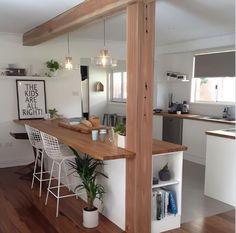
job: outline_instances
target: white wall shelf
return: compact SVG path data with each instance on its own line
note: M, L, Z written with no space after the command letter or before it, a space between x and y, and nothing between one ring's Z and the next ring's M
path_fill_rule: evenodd
M18 79L29 80L27 79L31 80L32 78L32 80L36 79L34 80L40 79L55 78L55 77L38 76L0 76L0 79L14 79L12 80L16 79L14 80Z

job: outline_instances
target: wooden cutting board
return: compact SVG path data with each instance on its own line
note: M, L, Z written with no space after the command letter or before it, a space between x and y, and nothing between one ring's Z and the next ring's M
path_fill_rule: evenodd
M68 123L63 122L59 122L58 125L58 126L66 128L71 130L76 131L81 133L90 134L92 130L99 129L97 130L102 129L109 129L109 127L102 125L95 127L88 127L83 124L72 125Z

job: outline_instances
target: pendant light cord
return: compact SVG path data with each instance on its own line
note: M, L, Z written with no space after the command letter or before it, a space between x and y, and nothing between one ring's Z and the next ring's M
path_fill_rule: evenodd
M104 20L104 49L106 46L106 31L105 22L105 18Z
M70 56L70 49L69 38L69 34L68 32L67 36L68 50L68 56Z

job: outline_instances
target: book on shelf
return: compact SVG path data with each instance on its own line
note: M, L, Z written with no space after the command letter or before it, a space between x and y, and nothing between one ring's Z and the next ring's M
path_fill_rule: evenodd
M160 220L170 215L176 215L177 213L177 206L175 192L167 189L161 188L160 188L155 191L153 191L152 198L153 205L152 206L153 210L152 211L152 219L155 220Z

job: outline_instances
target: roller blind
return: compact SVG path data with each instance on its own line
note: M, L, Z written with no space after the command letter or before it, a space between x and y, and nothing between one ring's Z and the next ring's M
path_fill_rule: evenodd
M229 52L224 52L218 53L206 54L196 55L195 58L195 64L194 77L197 78L204 78L215 77L213 78L220 77L235 77L235 51L231 51Z

